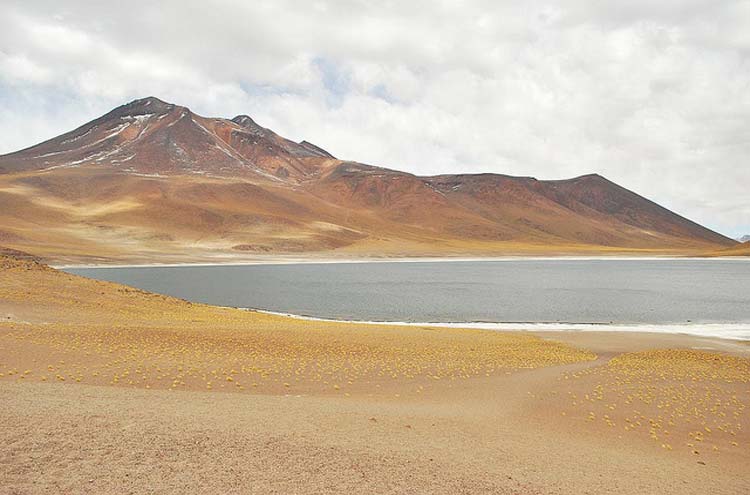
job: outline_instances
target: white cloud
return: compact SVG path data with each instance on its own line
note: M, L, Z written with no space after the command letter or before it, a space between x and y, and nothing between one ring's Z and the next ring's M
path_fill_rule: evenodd
M746 2L687 0L606 3L593 0L554 2L360 1L154 2L49 2L6 1L0 7L0 153L28 146L97 116L130 99L152 94L210 116L253 115L260 123L294 139L308 139L343 157L423 174L486 171L557 179L596 171L691 218L732 235L750 231L750 138L750 5Z

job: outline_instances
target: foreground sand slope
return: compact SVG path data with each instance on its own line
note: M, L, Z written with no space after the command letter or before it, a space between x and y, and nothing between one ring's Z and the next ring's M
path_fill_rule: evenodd
M30 261L0 260L0 493L183 493L189 489L212 493L526 493L742 493L748 491L750 361L744 344L686 337L618 335L556 335L553 340L527 334L448 329L381 327L309 322L191 303L65 274Z

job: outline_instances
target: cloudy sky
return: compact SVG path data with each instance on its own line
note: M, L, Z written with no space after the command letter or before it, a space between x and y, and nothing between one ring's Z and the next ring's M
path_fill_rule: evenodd
M552 179L597 172L696 221L733 236L750 233L750 2L714 0L538 1L239 1L109 2L4 0L0 5L0 154L25 147L76 127L131 99L151 95L186 106L202 115L232 117L243 112L288 138L313 141L339 157L424 174L487 171Z

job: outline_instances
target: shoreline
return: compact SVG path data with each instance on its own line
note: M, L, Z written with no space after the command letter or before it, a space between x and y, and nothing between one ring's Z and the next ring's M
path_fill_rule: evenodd
M232 307L245 311L290 318L305 321L362 325L418 327L469 329L504 332L559 333L594 332L628 334L639 334L678 335L726 340L734 342L750 342L750 323L649 323L609 323L535 322L420 322L334 319L252 308ZM695 331L709 327L714 331L708 333Z
M355 264L378 263L433 263L456 262L506 262L529 261L662 261L666 260L673 261L679 260L692 261L727 261L734 262L749 261L750 257L739 256L727 257L679 256L674 255L654 256L622 256L618 255L606 256L574 256L559 255L561 256L513 256L491 257L421 257L365 258L276 258L260 259L244 261L208 262L154 263L92 264L49 264L50 267L61 270L72 269L172 268L187 267L290 265L325 264Z
M330 317L296 313L259 307L220 305L212 304L216 306L291 318L304 321L364 325L473 329L504 332L566 332L646 333L653 334L690 336L721 339L737 342L750 342L750 321L707 322L693 321L656 323L652 322L574 321L404 321L341 319ZM279 259L275 258L239 263L199 263L132 265L68 265L61 269L69 269L76 275L91 277L88 273L77 274L74 270L84 270L142 268L223 267L303 265L391 263L495 262L576 261L666 261L682 260L689 261L701 260L705 258L673 257L579 257L556 257L432 258L360 259Z

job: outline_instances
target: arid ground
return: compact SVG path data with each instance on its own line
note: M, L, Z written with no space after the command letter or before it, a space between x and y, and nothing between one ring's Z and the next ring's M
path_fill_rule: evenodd
M451 329L389 327L311 322L195 304L70 275L31 262L0 259L0 493L432 493L547 493L740 494L750 492L750 346L744 343L674 335L598 333L530 334Z

